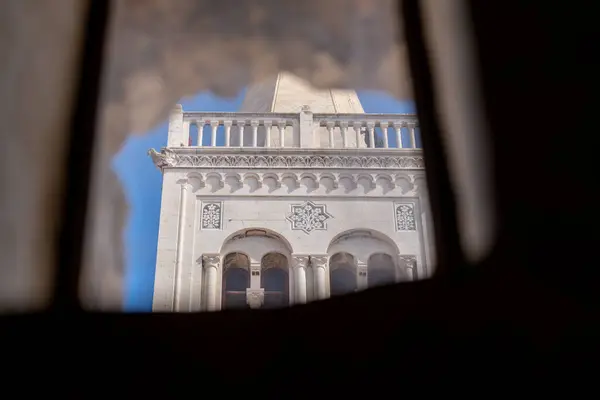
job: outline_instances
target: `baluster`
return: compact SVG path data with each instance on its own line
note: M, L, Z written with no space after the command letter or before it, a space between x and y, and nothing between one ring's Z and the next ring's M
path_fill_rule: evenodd
M408 126L410 134L410 148L416 148L415 131L415 123L410 123Z
M356 147L358 148L360 147L361 135L361 129L362 123L358 122L353 122L353 126L355 130L356 136Z
M380 125L380 127L382 131L384 143L384 148L389 148L388 133L388 129L389 125L388 122L381 122Z
M252 147L256 148L258 143L257 144L258 134L257 136L258 130L258 121L251 121L252 133Z
M280 140L280 147L285 147L284 141L285 137L286 122L284 121L280 121L278 124Z
M264 125L266 134L265 135L265 147L269 147L271 146L270 141L271 143L271 130L272 122L270 121L266 121L262 124Z
M245 122L243 121L238 121L237 126L238 124L239 130L239 141L240 139L239 147L244 147L244 132Z
M347 133L348 123L346 122L340 122L340 129L342 137L342 144L343 148L347 148Z
M374 123L370 122L367 122L367 126L369 135L369 147L371 148L375 148L375 136L374 127L375 129Z
M393 124L394 130L395 128L397 147L399 148L403 148L402 138L401 131L402 126L402 122L394 122Z
M216 142L217 130L219 125L219 121L218 120L216 121L212 121L211 124L211 129L212 127L211 134L211 139L210 146L214 147L216 146Z
M332 148L334 147L334 138L333 131L334 123L332 122L326 122L326 127L328 132L329 140L329 147Z
M225 147L230 147L230 142L231 130L232 122L230 121L226 121L224 122L225 132Z
M203 133L204 127L207 121L203 122L201 121L197 121L196 124L198 128L197 139L197 146L201 147L203 142Z

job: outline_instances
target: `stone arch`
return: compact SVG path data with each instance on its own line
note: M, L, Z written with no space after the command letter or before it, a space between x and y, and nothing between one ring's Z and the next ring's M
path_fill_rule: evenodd
M273 303L280 304L271 298L285 299L287 305L290 301L290 292L293 292L293 274L289 273L288 269L293 251L292 247L288 240L278 233L268 229L267 228L247 228L236 232L225 239L220 250L221 257L225 257L231 253L245 254L248 258L248 269L249 279L247 288L252 295L260 295L261 284L263 279L280 282L278 294L274 293L270 296L263 298L268 303L263 303L264 307L274 306ZM273 268L273 262L283 263L285 259L285 269L279 268ZM225 274L226 268L223 268L224 274L222 279L225 283L228 278ZM246 291L243 296L240 292L240 297L246 298ZM268 290L268 292L277 292L277 290ZM227 295L224 290L223 297ZM224 306L227 301L223 300ZM281 281L285 278L286 282Z
M326 252L330 255L339 252L347 252L353 255L357 258L358 263L366 264L370 256L375 253L383 253L390 254L394 260L400 252L395 242L386 235L376 230L363 228L358 228L345 231L335 236L331 241Z
M276 252L269 252L262 257L261 262L261 267L260 286L264 291L264 308L279 308L288 305L290 301L289 292L290 277L289 270L289 258L284 254Z
M250 258L246 254L239 252L231 252L226 254L223 260L222 296L222 309L246 308L246 290L249 286L250 282Z
M356 291L358 287L357 280L357 260L353 255L347 252L339 252L332 255L329 260L329 275L331 296L342 295L352 293Z
M227 237L224 241L219 253L223 256L231 252L240 252L248 255L251 263L260 263L264 255L271 252L277 252L286 256L289 260L293 251L291 244L285 237L278 233L265 228L248 228L236 232Z
M386 235L376 230L362 228L345 231L335 236L330 243L327 253L331 257L336 254L345 253L352 255L356 261L356 272L357 288L362 289L372 286L377 286L382 284L395 282L401 275L398 271L398 266L397 259L399 252L398 247L394 241ZM390 269L384 268L384 265L391 265ZM330 280L332 275L330 262ZM331 281L331 287L333 288L333 281Z
M367 264L368 273L367 278L368 288L384 285L391 284L396 281L396 264L394 261L395 256L385 253L374 253L369 256Z

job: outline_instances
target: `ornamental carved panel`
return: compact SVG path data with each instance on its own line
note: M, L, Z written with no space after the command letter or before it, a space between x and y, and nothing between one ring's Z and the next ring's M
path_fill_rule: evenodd
M404 204L395 204L395 213L396 231L416 231L416 223L414 205L412 204L406 203Z
M310 201L307 201L301 204L294 204L290 205L291 212L287 215L286 219L290 222L292 230L301 230L308 234L315 230L327 230L327 220L334 217L328 213L324 204L317 204Z
M201 212L201 230L222 230L222 202L203 202Z

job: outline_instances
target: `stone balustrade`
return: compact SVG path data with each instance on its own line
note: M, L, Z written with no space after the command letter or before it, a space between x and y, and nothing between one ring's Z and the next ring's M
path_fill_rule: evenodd
M169 129L169 147L227 147L322 148L379 148L384 149L403 148L414 149L421 148L418 144L418 121L415 114L314 114L306 108L299 113L239 113L217 112L184 112L180 109L171 114Z

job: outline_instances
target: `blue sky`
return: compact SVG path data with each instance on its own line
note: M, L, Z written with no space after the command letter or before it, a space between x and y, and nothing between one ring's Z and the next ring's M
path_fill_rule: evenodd
M151 311L158 231L162 180L161 173L153 164L146 151L151 148L159 149L167 144L167 120L141 136L130 136L118 154L114 157L112 166L120 180L129 204L129 215L124 235L126 274L125 310L131 312L144 312ZM413 102L401 102L386 94L379 92L359 91L358 95L366 113L415 113ZM181 100L184 110L197 111L212 111L233 112L239 109L245 92L243 90L235 99L223 99L206 92ZM390 141L395 143L394 135L390 135ZM211 135L204 134L205 139Z

